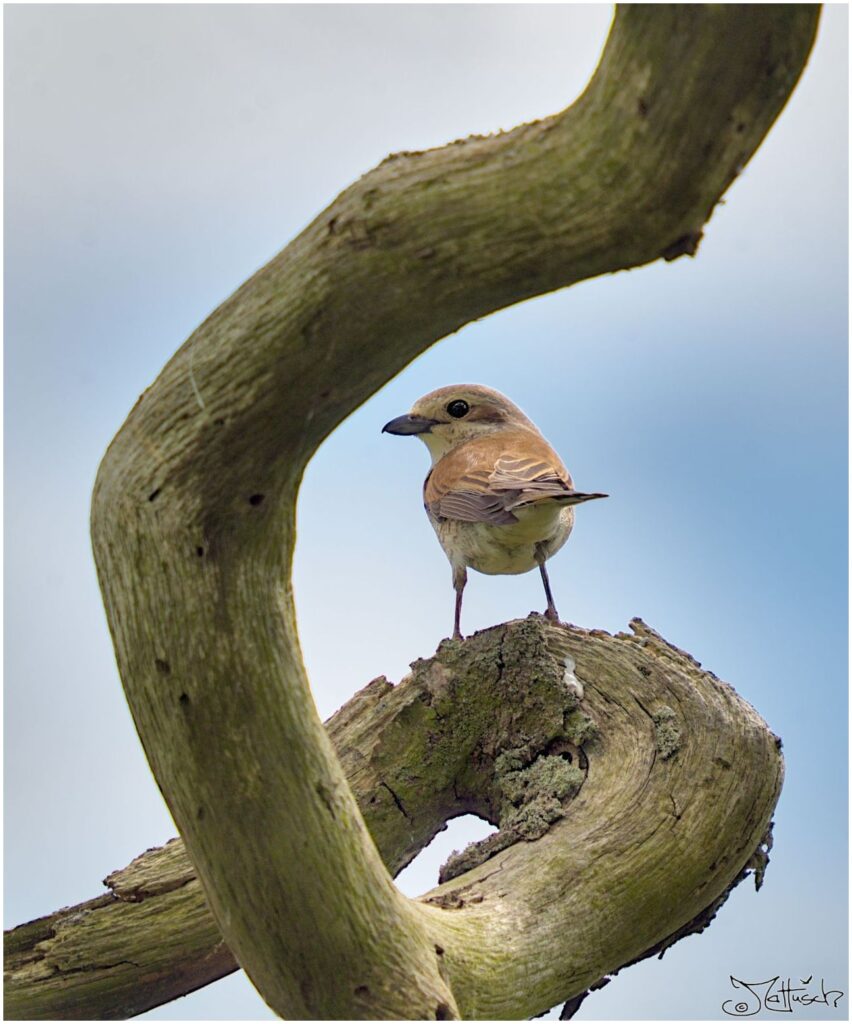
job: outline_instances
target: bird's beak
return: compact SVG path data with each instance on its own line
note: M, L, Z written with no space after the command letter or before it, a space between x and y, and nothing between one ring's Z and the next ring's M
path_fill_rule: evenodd
M417 415L405 414L390 421L383 426L382 432L398 435L410 435L428 433L438 421Z

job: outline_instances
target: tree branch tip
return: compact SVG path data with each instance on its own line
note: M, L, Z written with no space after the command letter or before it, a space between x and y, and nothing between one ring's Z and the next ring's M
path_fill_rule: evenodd
M666 262L671 262L682 256L686 256L693 257L697 254L700 243L703 237L703 229L697 229L683 234L676 239L662 250L661 255Z

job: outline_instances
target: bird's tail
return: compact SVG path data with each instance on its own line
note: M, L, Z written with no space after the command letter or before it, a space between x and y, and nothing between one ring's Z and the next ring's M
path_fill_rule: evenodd
M570 506L591 500L605 498L609 497L609 494L597 493L570 492L554 499L561 505Z

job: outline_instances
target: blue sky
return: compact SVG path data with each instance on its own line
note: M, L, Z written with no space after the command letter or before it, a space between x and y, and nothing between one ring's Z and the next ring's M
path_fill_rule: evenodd
M466 380L506 391L535 420L562 455L581 489L608 491L611 499L578 509L575 534L549 566L558 608L570 622L616 631L637 614L737 688L784 739L788 774L776 818L776 844L764 889L741 885L707 933L628 971L586 1003L579 1018L718 1019L730 977L813 974L846 989L847 567L847 10L829 6L805 77L765 143L714 214L697 257L603 277L492 315L431 348L350 417L324 444L307 471L300 501L294 581L303 649L319 711L325 717L379 672L397 680L451 630L453 596L448 565L421 510L420 487L429 460L417 441L379 435L381 425L434 387ZM5 8L5 522L5 926L99 894L101 877L175 831L145 762L121 693L88 546L88 503L98 459L137 397L196 324L304 226L345 186L389 153L501 128L560 109L579 92L596 63L611 14L606 6L31 6ZM465 596L464 629L470 631L544 607L538 578L472 576ZM240 975L150 1014L161 1019L258 1019L272 1015ZM412 896L432 886L442 857L481 831L467 819L437 839L400 881ZM393 594L415 587L417 613L399 617Z

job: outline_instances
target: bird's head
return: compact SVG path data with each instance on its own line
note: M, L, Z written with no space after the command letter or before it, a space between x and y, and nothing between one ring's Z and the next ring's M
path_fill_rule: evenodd
M440 388L417 400L409 413L391 420L383 428L383 432L400 435L417 435L429 448L434 463L458 445L477 437L510 427L521 427L538 432L534 425L517 406L499 392L481 385L466 384Z

